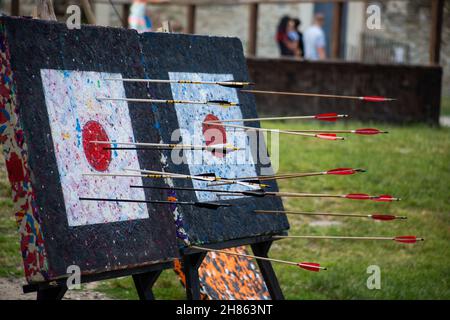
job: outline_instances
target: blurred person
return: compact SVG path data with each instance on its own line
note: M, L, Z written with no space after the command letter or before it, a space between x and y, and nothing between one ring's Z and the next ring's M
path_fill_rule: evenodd
M150 18L147 13L147 0L135 0L130 8L130 14L128 18L129 27L136 30L140 33L144 32L148 32L152 30L152 22Z
M321 13L317 13L314 17L314 23L310 27L306 29L303 36L304 46L304 55L305 59L314 60L321 60L326 59L326 50L325 52L326 45L325 34L323 30L324 19L324 15Z
M299 56L302 57L304 57L304 44L303 35L301 31L300 30L301 20L297 18L296 18L294 19L293 19L295 31L293 32L295 32L297 36L296 36L298 43Z
M281 56L292 56L290 57L300 56L299 47L298 42L299 44L298 35L295 30L295 24L293 20L287 16L281 17L281 19L277 28L276 40L278 44L280 51Z

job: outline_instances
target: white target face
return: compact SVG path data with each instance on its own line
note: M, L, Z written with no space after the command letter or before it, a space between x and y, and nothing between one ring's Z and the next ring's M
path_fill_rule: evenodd
M176 104L175 108L178 120L182 141L186 144L208 145L221 144L229 144L241 148L247 149L233 152L221 157L208 151L195 150L183 152L187 161L191 175L196 175L204 173L214 173L219 177L230 178L256 176L256 168L248 146L248 137L245 131L219 125L209 128L202 123L207 120L243 119L242 113L239 106L233 106L226 108L214 104L198 105ZM171 88L173 98L177 100L201 101L222 100L239 103L236 89L213 85L193 85L172 83ZM170 72L168 77L172 80L221 81L233 80L233 74L217 74ZM243 196L231 196L217 195L212 192L195 191L199 201L216 201L222 199L238 198ZM230 190L237 191L248 190L246 186L233 184L219 187L222 190ZM211 188L207 182L193 180L194 188ZM233 124L244 125L241 121Z
M147 204L143 203L135 203L96 201L80 201L79 197L132 199L145 200L144 191L139 189L130 190L130 184L143 184L140 177L128 178L97 176L87 176L86 173L112 173L123 172L125 168L140 169L136 150L121 151L104 149L109 146L90 143L94 140L124 142L135 142L127 101L98 101L97 97L112 96L126 98L122 81L108 81L104 78L121 78L121 74L45 69L41 69L41 75L54 148L69 226L77 226L148 218Z

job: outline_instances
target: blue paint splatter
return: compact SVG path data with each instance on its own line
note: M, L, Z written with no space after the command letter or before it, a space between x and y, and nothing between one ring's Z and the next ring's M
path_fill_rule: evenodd
M81 143L81 126L78 118L76 119L76 123L77 139L77 147L80 147Z

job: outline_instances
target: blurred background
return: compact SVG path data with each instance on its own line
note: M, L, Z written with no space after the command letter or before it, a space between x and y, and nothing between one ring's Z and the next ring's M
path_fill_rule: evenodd
M309 115L322 112L348 113L351 120L334 124L323 124L300 122L269 122L262 125L271 128L296 129L314 129L332 125L334 129L350 129L372 127L388 130L390 135L367 137L350 137L342 143L282 137L280 143L280 172L312 171L340 167L361 167L369 170L366 174L344 178L322 177L281 181L280 187L283 191L329 193L363 192L372 193L391 193L402 198L401 202L393 204L364 203L333 200L295 199L284 201L287 210L358 213L384 213L408 216L408 221L378 222L361 220L290 216L291 234L332 235L393 235L416 234L426 238L426 242L413 246L385 243L298 240L277 241L271 252L272 257L290 260L301 259L317 261L330 267L330 271L318 274L294 272L288 267L276 265L276 271L287 299L450 299L450 128L450 1L438 0L371 1L296 0L184 0L162 1L102 0L53 0L57 20L66 21L68 4L78 4L82 9L84 23L137 29L141 32L166 30L204 35L234 36L242 40L251 79L258 89L351 95L378 95L396 98L396 102L374 104L357 101L300 97L256 96L259 115ZM16 291L15 297L26 298L18 292L23 278L9 186L3 168L0 189L0 298ZM129 277L88 285L86 298L138 298ZM158 298L184 298L183 290L173 272L165 271L157 283L155 293ZM32 16L35 0L0 0L0 8L4 14ZM368 265L379 265L382 272L382 289L370 291L366 286Z
M158 30L164 21L170 21L171 31L207 35L232 36L241 38L249 64L250 75L260 89L272 89L349 94L374 94L394 96L401 101L394 108L383 105L378 112L361 112L356 104L339 101L277 97L257 97L259 111L263 114L294 114L300 112L318 112L331 109L344 112L354 111L352 117L363 120L383 120L397 122L424 122L439 124L439 115L450 116L450 2L441 0L356 1L314 0L124 0L53 0L57 20L64 21L69 17L65 10L72 4L78 4L82 9L82 22L99 25L131 27L141 31ZM303 38L314 23L317 15L321 16L325 55L319 59L311 59L310 55L285 53L280 61L280 25L284 16L298 23L295 27ZM0 9L6 14L32 16L35 0L0 0Z

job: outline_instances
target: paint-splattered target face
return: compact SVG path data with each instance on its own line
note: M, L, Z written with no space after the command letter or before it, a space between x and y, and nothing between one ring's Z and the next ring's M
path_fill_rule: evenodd
M224 127L220 122L214 123L204 123L210 121L218 121L219 118L212 114L208 114L203 121L202 130L205 141L207 146L211 145L215 145L226 144L227 140L226 131ZM217 157L221 158L226 155L222 152L212 151L212 154Z
M88 121L84 126L82 132L83 149L84 149L85 156L88 162L95 170L100 171L106 171L108 168L111 161L111 150L106 148L111 148L110 144L102 144L92 142L94 141L109 141L109 138L105 130L99 122L93 121Z

